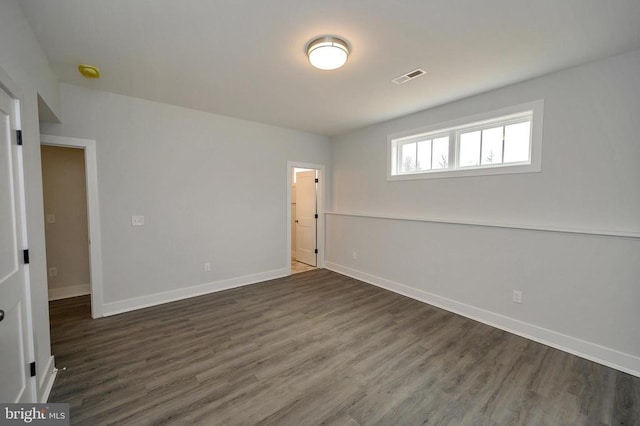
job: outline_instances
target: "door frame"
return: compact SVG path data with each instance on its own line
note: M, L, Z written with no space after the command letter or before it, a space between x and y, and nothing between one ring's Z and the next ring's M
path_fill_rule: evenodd
M98 318L103 316L102 250L99 208L96 144L95 140L40 134L41 145L82 149L84 153L87 197L87 211L89 246L89 262L91 297L91 313L93 318Z
M325 216L324 212L325 188L325 181L326 177L324 165L320 164L301 162L287 161L287 176L286 180L287 184L286 217L286 239L286 268L288 271L288 275L291 275L291 254L292 250L291 243L291 189L292 191L291 169L295 167L299 168L314 169L318 171L317 202L317 211L318 215L317 228L317 236L316 243L318 250L316 261L317 268L324 268L325 264L324 260L325 258Z

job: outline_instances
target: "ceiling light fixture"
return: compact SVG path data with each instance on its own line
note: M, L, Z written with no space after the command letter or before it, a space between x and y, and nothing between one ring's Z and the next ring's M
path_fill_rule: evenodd
M333 70L341 67L346 63L349 53L349 48L346 42L339 38L331 36L324 36L312 40L307 46L307 55L311 64L315 67L322 70Z
M96 79L100 77L100 72L98 68L94 66L85 64L82 64L78 66L79 73L80 72L85 78L92 79Z

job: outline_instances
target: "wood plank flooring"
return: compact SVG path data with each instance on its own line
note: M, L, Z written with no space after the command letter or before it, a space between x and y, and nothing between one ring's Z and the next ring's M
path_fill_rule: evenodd
M177 425L316 425L407 425L430 424L476 425L640 425L640 379L327 270L315 270L284 278L96 320L90 319L88 296L50 302L53 355L60 370L49 401L70 403L72 424Z
M291 262L291 273L293 274L310 271L316 269L316 267L309 265L306 264L292 259Z

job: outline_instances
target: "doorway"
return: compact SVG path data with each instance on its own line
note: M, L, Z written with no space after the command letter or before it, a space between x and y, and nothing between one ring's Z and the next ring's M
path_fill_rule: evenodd
M314 164L289 162L287 171L288 175L287 184L288 191L287 236L288 245L287 262L290 266L290 273L306 272L323 266L324 233L323 196L323 166Z
M41 149L43 191L47 269L47 277L49 301L74 297L90 294L89 252L85 162L83 150L78 148L54 146L42 144Z
M45 135L41 135L41 140L43 187L45 199L45 237L47 249L47 269L50 300L91 294L91 317L97 318L102 316L102 281L101 244L97 186L97 167L95 141L91 140ZM56 194L62 189L63 194Z

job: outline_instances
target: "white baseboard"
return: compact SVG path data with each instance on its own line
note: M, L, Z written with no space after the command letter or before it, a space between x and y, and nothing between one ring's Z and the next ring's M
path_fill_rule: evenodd
M49 301L67 298L79 296L89 294L91 293L90 284L83 284L79 285L66 286L55 288L49 288L48 293Z
M249 275L222 280L184 288L118 301L103 304L103 316L110 316L143 308L171 302L238 287L287 276L290 274L289 267L280 269Z
M48 402L49 396L53 387L58 370L55 367L54 355L52 355L44 368L42 373L38 374L38 393L40 403L44 403Z
M640 377L640 357L621 352L557 332L495 313L392 281L335 263L326 261L325 268L333 271L420 301L529 339L635 376Z

